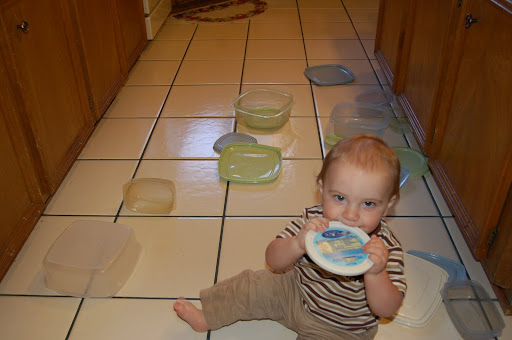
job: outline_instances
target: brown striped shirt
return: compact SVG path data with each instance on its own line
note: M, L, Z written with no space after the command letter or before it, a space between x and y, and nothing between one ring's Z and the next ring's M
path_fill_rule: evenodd
M295 276L303 301L304 306L307 310L320 319L337 327L357 333L365 330L378 324L378 317L371 313L366 299L363 275L352 277L333 274L319 267L305 254L294 266ZM383 240L389 252L389 258L386 270L393 284L405 295L406 287L404 272L403 251L399 242L383 220L380 227L376 231L376 235ZM323 216L323 207L319 205L304 210L302 217L294 221L289 222L286 228L276 237L283 238L295 236L309 219Z

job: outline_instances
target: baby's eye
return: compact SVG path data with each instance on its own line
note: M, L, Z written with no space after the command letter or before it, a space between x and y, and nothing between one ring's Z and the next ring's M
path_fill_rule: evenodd
M334 196L335 200L339 201L343 201L346 199L342 196L340 195L336 195Z
M365 207L374 207L375 205L375 203L370 201L367 201L363 203Z

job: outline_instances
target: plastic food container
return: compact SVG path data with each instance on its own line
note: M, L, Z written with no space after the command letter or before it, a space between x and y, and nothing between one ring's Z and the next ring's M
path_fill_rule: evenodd
M495 305L483 287L476 281L467 280L465 281L454 281L446 283L441 293L448 313L453 323L461 335L465 339L488 339L500 336L503 329L505 327L504 322Z
M257 139L252 136L246 134L233 132L231 132L222 136L215 142L213 147L214 151L215 151L220 154L224 148L226 146L232 143L243 142L248 143L252 143L257 144Z
M235 99L233 103L236 119L238 123L251 128L262 129L276 129L281 127L288 121L294 100L292 95L284 93L263 89L257 89L246 92Z
M382 138L385 129L389 126L390 120L390 114L389 110L382 106L364 103L338 103L333 109L331 113L330 120L333 125L334 134L339 137L348 137L359 134L372 134Z
M428 261L442 268L447 272L449 276L448 281L465 280L466 276L466 270L463 264L459 262L454 261L448 258L437 255L432 253L415 250L409 250L407 253L418 257Z
M175 205L175 187L173 182L165 179L153 178L138 178L126 183L123 187L123 194L124 204L127 209L140 213L163 214L167 214L173 210Z
M79 297L112 297L122 287L130 275L137 262L142 248L135 238L133 230L129 227L119 224L100 221L90 221L84 220L74 222L62 233L49 250L43 261L43 267L46 286L50 289L64 295Z
M378 105L388 105L394 100L395 96L391 91L382 89L376 89L374 90L366 91L356 96L355 101L369 104Z

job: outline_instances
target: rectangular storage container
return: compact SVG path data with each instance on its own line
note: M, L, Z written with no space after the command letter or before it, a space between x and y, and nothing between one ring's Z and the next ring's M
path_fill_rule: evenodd
M385 130L389 125L391 117L391 114L388 109L382 106L364 103L338 103L333 109L330 117L330 121L333 125L334 134L339 137L348 137L359 134L372 134L382 138Z
M291 94L284 93L263 89L255 89L244 93L237 97L233 103L236 119L238 123L247 127L259 129L277 129L281 127L288 121L294 100Z
M85 220L74 222L62 233L49 250L43 262L46 286L60 294L81 297L112 297L122 287L130 275L140 255L141 247L135 238L133 230L129 227L120 224L101 221L89 221Z
M495 305L483 287L477 281L465 280L463 281L457 281L447 282L441 293L448 313L453 323L463 338L468 340L481 339L491 339L500 336L503 329L505 327L504 322Z

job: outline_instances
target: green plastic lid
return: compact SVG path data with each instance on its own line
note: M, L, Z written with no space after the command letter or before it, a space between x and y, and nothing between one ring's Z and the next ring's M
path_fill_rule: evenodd
M428 170L428 158L421 153L411 148L401 147L395 147L391 148L396 152L398 157L400 161L401 166L404 166L411 171L410 178L417 178L423 176Z
M218 165L218 170L220 177L228 181L243 183L265 183L274 181L278 176L281 170L282 156L279 148L259 144L247 143L243 143L239 142L226 145L223 149L220 155Z

